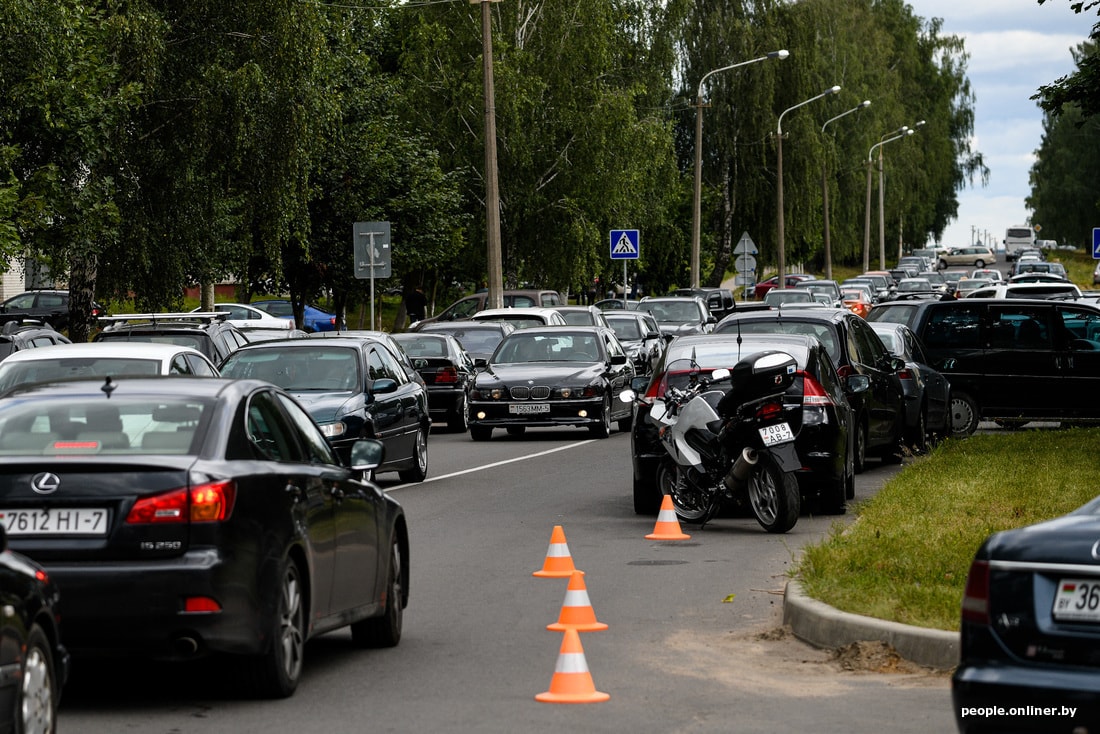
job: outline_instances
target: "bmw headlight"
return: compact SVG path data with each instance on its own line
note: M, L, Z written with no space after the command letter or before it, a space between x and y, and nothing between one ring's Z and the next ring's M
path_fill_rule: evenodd
M337 422L320 424L319 427L323 435L329 438L343 436L347 429L345 422L340 421L335 421Z

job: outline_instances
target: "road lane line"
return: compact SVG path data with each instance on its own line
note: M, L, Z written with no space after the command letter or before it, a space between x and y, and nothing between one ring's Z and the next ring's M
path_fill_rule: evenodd
M480 466L440 476L425 478L422 482L402 484L384 489L383 492L387 493L405 488L423 485L435 481L447 479L530 459L541 457L565 450L576 448L594 442L600 439L589 439L537 453Z

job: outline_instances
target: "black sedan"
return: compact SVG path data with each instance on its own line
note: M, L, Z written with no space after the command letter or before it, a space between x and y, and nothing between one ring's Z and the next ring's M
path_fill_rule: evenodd
M520 329L505 338L477 377L470 395L470 433L474 441L488 441L495 427L503 427L512 435L521 435L528 426L585 426L595 437L606 438L610 433L612 423L617 421L620 430L629 430L632 419L631 406L615 398L619 392L628 387L634 375L634 368L612 330L605 327L573 327L558 326Z
M650 313L639 311L606 312L605 317L609 325L613 329L634 364L636 375L649 375L663 355L668 341L662 334L658 325Z
M962 603L960 662L952 679L952 694L959 731L965 734L984 732L1034 732L1043 734L1100 731L1100 556L1100 497L1066 516L1024 528L997 533L988 538L978 550L971 566Z
M411 332L392 335L394 339L408 356L427 387L429 412L433 419L446 423L451 432L465 432L468 428L468 417L467 406L469 389L473 382L476 371L473 360L456 338L444 333L424 333Z
M403 482L422 482L427 474L427 442L431 427L426 388L411 378L399 359L382 341L363 336L293 339L262 342L246 345L224 361L219 369L225 377L263 379L288 391L306 408L346 464L355 441L361 438L376 438L386 446L386 459L376 472L397 471Z
M8 549L7 532L0 526L0 652L0 732L52 734L56 729L57 708L69 668L69 655L61 640L59 592L46 570L27 557Z
M845 512L847 500L854 498L855 484L853 415L848 400L849 388L837 378L835 367L819 340L803 335L684 335L674 340L646 386L638 385L631 439L634 508L637 514L657 514L663 495L657 483L657 468L666 451L659 440L656 427L647 419L654 401L662 398L669 387L684 387L692 375L688 373L669 374L668 365L694 363L693 371L709 373L718 368L731 368L742 359L762 351L777 350L790 354L798 364L798 376L788 390L785 401L803 406L800 419L789 421L796 435L795 446L803 465L798 477L801 496L824 513L839 514Z
M510 322L498 321L473 322L468 319L456 322L432 322L417 327L413 331L419 333L445 333L454 336L470 356L475 360L488 360L504 337L516 330L516 326Z
M870 323L871 327L891 353L905 361L907 367L898 373L906 400L906 435L908 444L918 453L926 451L929 438L935 440L951 434L951 402L950 385L946 377L931 366L918 337L905 325L881 321Z
M400 639L409 578L408 532L402 507L362 477L380 462L383 446L367 439L353 446L351 467L343 466L312 419L286 392L264 381L183 377L161 377L40 384L5 393L0 403L0 510L11 548L40 563L63 592L59 611L65 623L65 642L76 658L115 654L179 660L224 653L240 669L238 679L250 695L289 697L299 683L307 639L350 625L352 644L368 647L394 646Z

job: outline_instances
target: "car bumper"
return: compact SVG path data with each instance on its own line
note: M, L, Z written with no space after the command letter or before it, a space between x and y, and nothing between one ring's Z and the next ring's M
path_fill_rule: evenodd
M961 734L1031 732L1047 734L1080 731L1100 731L1100 670L1057 670L1032 666L1016 666L1012 662L983 662L962 663L952 677L952 697L957 725ZM1071 716L1069 708L1076 709Z
M440 387L428 386L427 391L429 413L434 420L445 419L449 416L461 405L465 395L465 388L452 386Z
M570 400L508 402L500 401L470 401L469 406L469 423L471 427L477 426L482 427L524 426L541 427L561 425L594 425L603 422L604 398ZM511 412L511 406L529 406L537 403L550 406L548 412L520 414Z

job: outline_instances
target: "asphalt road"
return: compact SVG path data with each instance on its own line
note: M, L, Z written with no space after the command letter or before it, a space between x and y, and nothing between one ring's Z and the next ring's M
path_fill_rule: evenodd
M214 663L174 666L129 662L104 664L78 660L62 704L60 730L80 733L340 732L706 732L925 733L954 731L947 676L924 671L880 672L890 662L865 655L840 660L783 635L780 626L783 583L802 546L824 536L838 519L803 516L789 534L770 537L750 518L720 518L702 531L685 525L691 540L673 543L646 540L655 518L634 515L630 494L629 436L616 432L607 440L592 440L581 429L536 429L521 437L496 436L490 443L474 443L466 436L432 434L428 482L417 485L398 485L396 475L380 475L380 483L405 506L410 521L412 577L403 643L391 650L356 651L343 630L309 644L303 682L292 699L278 701L239 700L226 671ZM552 684L564 635L544 629L561 613L567 580L532 577L543 565L555 525L562 525L574 565L583 571L591 609L609 630L582 634L583 656L597 690L611 694L608 702L585 705L546 704L534 700ZM868 472L857 477L857 498L870 496L897 468L872 463Z

